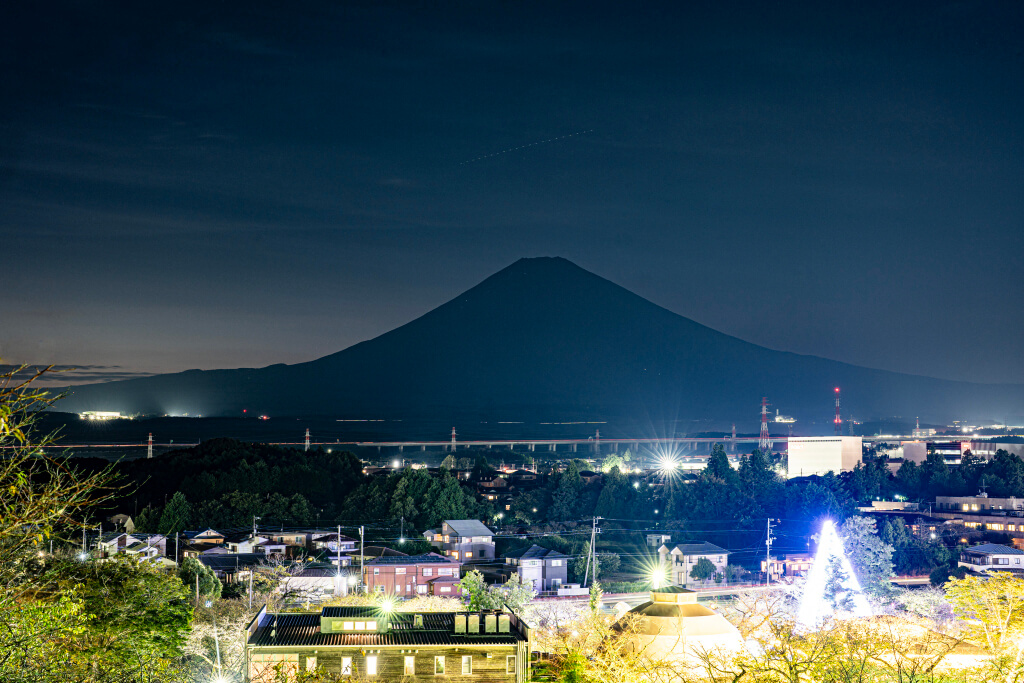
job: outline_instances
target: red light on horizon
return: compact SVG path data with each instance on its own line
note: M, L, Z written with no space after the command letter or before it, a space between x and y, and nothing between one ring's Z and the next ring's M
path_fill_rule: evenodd
M839 392L841 388L837 387L835 389L836 392Z

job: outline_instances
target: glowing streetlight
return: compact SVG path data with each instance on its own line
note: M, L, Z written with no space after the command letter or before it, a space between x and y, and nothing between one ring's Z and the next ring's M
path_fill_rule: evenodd
M394 600L390 598L385 598L380 602L379 607L380 611L385 614L389 615L395 611L396 604Z

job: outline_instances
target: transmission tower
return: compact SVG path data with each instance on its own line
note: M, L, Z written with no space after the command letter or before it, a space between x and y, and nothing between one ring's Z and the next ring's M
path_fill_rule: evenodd
M310 448L310 431L308 427L305 432L305 444L304 442L305 451L308 451Z
M150 432L148 437L147 454L147 459L152 459L153 455L153 436Z
M456 430L454 425L451 432L451 452L455 452L457 447L456 434Z
M768 453L770 449L771 445L769 440L767 408L769 404L766 397L762 397L761 410L761 428L758 448L763 453Z
M840 388L836 387L834 391L835 393L835 409L834 430L836 436L840 436L842 432L842 425L840 409Z

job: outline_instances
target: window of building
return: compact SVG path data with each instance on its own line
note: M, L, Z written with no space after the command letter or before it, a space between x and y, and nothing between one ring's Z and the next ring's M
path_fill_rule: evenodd
M403 575L407 572L405 567L396 567L395 570L395 574L398 575Z
M374 575L379 575L380 571L379 568L374 568Z
M423 614L415 614L413 621L413 628L423 628Z
M551 562L551 566L554 567L558 567L562 566L563 562L562 560L552 560Z
M432 568L427 567L422 569L422 575L426 577L431 576L432 576Z
M404 676L415 676L415 656L404 656Z
M306 671L315 671L317 667L317 656L307 656L306 659L306 668L305 666Z
M451 551L451 555L454 559L458 560L460 556L460 555L459 551Z
M354 625L354 629L357 630L365 630L366 628L366 623L362 621L357 621Z
M377 628L377 622L375 621L369 621L367 622L366 623L366 629L375 631Z
M298 673L299 659L299 654L286 654L252 653L250 660L250 679L259 680L268 675L277 675L278 671L286 677L293 678Z
M352 675L352 657L342 657L341 671L342 675Z
M366 672L365 672L367 676L373 676L377 675L377 656L370 655L366 657Z
M441 593L450 593L451 591L451 587L449 586L443 586L439 589Z
M467 558L468 559L473 557L473 552L471 551L466 551L465 554L465 558Z
M343 621L343 626L344 630L353 630L354 628L354 622L350 621L345 621L344 623ZM337 624L337 622L334 623Z
M472 674L472 655L463 655L462 658L462 675L468 675Z
M514 655L506 656L506 674L514 674L516 666L516 658Z
M425 585L417 585L416 589L417 593L424 594L427 592L427 586Z
M445 672L445 656L434 656L434 671L435 675L443 675Z

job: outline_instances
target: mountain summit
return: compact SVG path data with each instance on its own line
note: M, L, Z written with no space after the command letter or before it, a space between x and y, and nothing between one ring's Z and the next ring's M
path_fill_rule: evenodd
M829 422L832 387L842 386L844 403L859 416L919 415L930 420L1024 415L1024 387L1015 385L977 385L874 370L819 358L771 350L737 339L667 310L562 258L532 258L519 260L441 306L390 332L311 362L252 369L193 371L72 388L72 395L57 406L60 410L117 410L128 413L163 413L176 410L207 415L238 415L244 409L278 415L329 415L343 417L428 418L533 421L564 419L704 420L749 425L762 395L803 421Z

